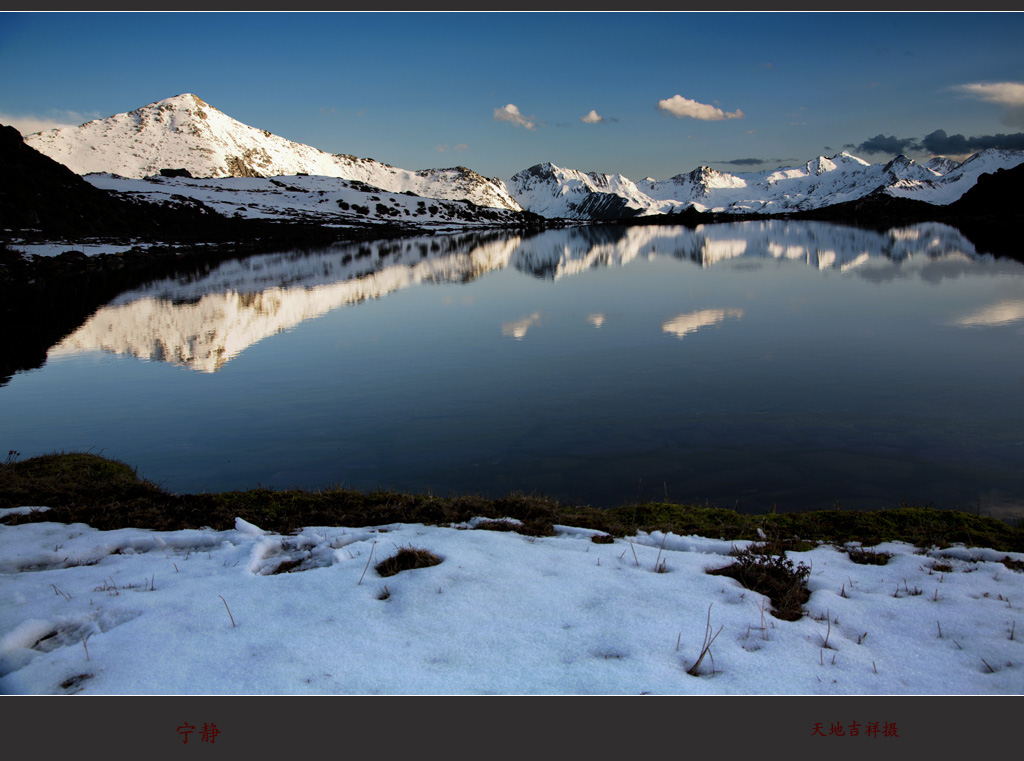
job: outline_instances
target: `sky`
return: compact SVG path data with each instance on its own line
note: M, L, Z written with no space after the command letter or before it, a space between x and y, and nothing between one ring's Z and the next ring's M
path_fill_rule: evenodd
M277 535L238 519L233 530L100 531L81 524L46 522L2 526L10 508L0 511L0 694L290 694L1019 695L1024 685L1024 575L1002 561L1024 561L1024 554L958 546L922 551L906 543L889 542L867 550L890 555L883 565L856 564L845 549L827 545L786 555L794 571L805 568L810 596L798 621L776 619L769 599L709 570L728 566L749 542L646 532L597 544L592 530L560 526L547 538L480 529L479 518L457 526L394 524L373 527L311 526L292 536ZM901 712L862 703L853 712L815 709L801 713L800 735L811 736L818 721L824 737L840 722L844 736L855 721L866 738L870 721L896 723ZM403 548L426 550L440 562L384 577L376 567Z
M274 13L182 13L0 13L0 121L29 132L117 114L189 91L240 122L331 152L370 157L408 170L462 165L501 180L542 161L581 170L665 179L703 164L730 171L771 169L846 150L876 164L903 153L916 159L940 154L963 157L984 147L1024 147L1024 13Z

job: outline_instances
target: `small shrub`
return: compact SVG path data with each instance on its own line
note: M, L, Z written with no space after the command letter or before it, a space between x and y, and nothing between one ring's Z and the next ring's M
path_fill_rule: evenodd
M746 588L766 596L771 600L773 616L782 620L798 620L803 614L802 606L811 596L806 584L811 569L802 563L796 566L783 556L760 555L747 551L738 554L736 561L731 565L723 568L707 571L712 575L723 575L734 579Z
M774 535L761 542L757 542L750 545L744 550L735 549L729 553L734 556L747 552L758 555L784 555L787 551L802 552L811 550L816 547L815 543L794 537L786 538Z
M875 552L854 547L848 550L848 555L851 561L860 564L869 565L885 565L892 556L891 553L881 552Z
M268 575L275 575L289 573L299 570L303 570L300 567L303 561L301 558L287 558L280 563L277 567L270 571Z
M519 525L507 520L489 520L480 521L473 527L477 530L483 530L505 532L514 532L518 530Z
M518 523L502 519L486 519L478 522L474 528L478 530L483 530L518 533L528 537L549 536L554 534L551 524L541 520L528 519Z
M1015 560L1006 555L1002 560L1003 565L1012 570L1024 572L1024 561Z
M376 565L375 569L380 576L387 577L394 575L402 571L434 566L441 563L442 559L428 550L411 547L400 548L398 553Z

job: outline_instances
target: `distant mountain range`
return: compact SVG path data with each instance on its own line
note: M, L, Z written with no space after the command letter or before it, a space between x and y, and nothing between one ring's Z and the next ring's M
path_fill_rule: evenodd
M332 222L407 221L456 224L482 221L472 207L487 207L501 212L491 222L506 222L522 209L547 218L602 220L679 214L689 210L735 215L807 212L872 197L915 200L943 207L954 203L976 184L980 175L1024 165L1024 151L987 149L961 163L938 157L920 165L903 155L884 164L871 164L847 153L817 157L800 166L747 173L726 173L704 166L662 181L650 178L634 181L621 175L588 173L544 163L522 170L507 181L482 176L464 167L410 171L344 154L331 154L240 123L192 94L183 94L108 118L27 136L24 143L81 174L97 187L155 199L193 199L230 216ZM447 210L421 199L470 203ZM423 200L397 199L398 194Z
M922 165L902 155L885 164L871 164L844 152L828 158L820 156L801 166L746 173L721 172L705 166L663 181L648 178L635 182L623 176L581 172L547 163L537 165L515 175L509 182L510 193L522 207L546 217L562 217L575 219L618 218L663 214L678 214L688 209L734 215L757 214L781 214L813 210L857 200L876 193L943 206L955 202L976 184L979 175L1024 164L1024 151L988 149L960 163L937 157Z

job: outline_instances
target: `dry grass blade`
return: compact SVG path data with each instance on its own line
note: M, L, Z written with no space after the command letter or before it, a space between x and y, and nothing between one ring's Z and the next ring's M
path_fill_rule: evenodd
M660 546L658 555L655 562L654 567L655 572L662 573L665 571L658 568L664 569L664 565L660 563L661 556L664 548L667 537L667 533L664 533L662 542Z
M237 627L234 620L227 603L225 599L222 595L218 595L222 600L228 613L232 623L233 628Z
M366 564L358 582L357 581L357 585L361 585L361 583L369 566L369 565L372 560L375 548L376 542L374 542L371 548L371 552L369 556Z
M705 656L709 655L711 646L724 627L720 627L718 631L713 636L711 635L710 614L712 605L709 605L704 642L698 658L691 668L687 670L687 674L694 676L699 676L699 668Z

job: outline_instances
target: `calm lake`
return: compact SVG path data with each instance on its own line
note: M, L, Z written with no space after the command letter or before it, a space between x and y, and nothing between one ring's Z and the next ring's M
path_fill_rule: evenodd
M952 227L925 223L880 233L823 223L762 221L697 227L578 227L519 237L504 232L426 237L257 256L218 265L206 277L162 280L119 296L49 351L43 368L17 374L0 391L0 449L27 457L56 450L91 450L137 465L141 475L175 492L326 486L500 496L512 491L539 492L566 502L610 506L641 499L698 502L749 511L896 507L900 502L972 510L1002 518L1024 515L1024 264L976 253L973 244Z

